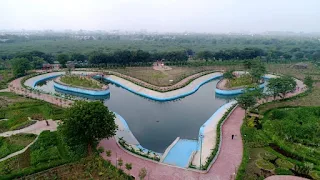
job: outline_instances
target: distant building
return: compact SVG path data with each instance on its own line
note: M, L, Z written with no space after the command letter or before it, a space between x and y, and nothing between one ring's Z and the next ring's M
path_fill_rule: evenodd
M44 70L57 70L61 69L62 66L61 65L58 61L54 61L54 63L53 64L47 63L43 63L42 68Z
M298 69L307 69L308 67L308 65L304 63L298 63L292 66L295 68Z

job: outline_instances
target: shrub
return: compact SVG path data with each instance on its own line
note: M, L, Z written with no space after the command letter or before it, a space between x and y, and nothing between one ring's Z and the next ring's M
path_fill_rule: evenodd
M103 153L104 152L104 148L100 146L97 150L99 154L100 153Z
M280 168L276 168L275 173L278 175L294 175L294 173L288 169Z
M259 159L255 161L257 162L255 163L258 168L263 169L269 171L271 171L275 169L275 166L271 163L270 162L263 159Z
M262 153L261 156L262 158L268 161L273 161L277 159L277 156L269 152L264 152L266 153Z
M278 120L282 119L287 116L287 113L283 110L274 110L273 112L272 110L271 119L273 120L280 119Z
M280 158L275 161L277 166L281 168L290 169L292 169L294 166L292 163L286 160L280 159Z

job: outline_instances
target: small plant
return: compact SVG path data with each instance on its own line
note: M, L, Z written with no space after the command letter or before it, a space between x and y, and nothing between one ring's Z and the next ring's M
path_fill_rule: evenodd
M98 149L97 149L99 153L103 153L104 152L104 148L100 146Z
M118 164L120 168L120 170L123 164L123 161L120 157L118 160Z
M127 163L126 162L125 167L128 171L129 175L130 173L131 168L132 170L132 163Z
M111 150L107 150L106 152L106 156L109 157L111 157L112 153L112 151Z
M146 168L141 168L143 169L140 169L139 173L138 177L139 175L140 180L142 180L146 177L147 173L147 172Z

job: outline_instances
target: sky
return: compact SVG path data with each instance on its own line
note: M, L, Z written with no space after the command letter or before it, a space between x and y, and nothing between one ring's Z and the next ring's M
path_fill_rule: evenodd
M23 29L30 30L63 30L67 29L78 30L117 30L138 31L143 30L161 32L204 32L213 33L246 32L283 31L304 32L320 32L320 0L0 0L0 29L15 30L19 30Z

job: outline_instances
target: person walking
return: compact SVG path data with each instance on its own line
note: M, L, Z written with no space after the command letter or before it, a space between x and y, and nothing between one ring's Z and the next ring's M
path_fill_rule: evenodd
M232 133L232 141L234 139L234 135Z

